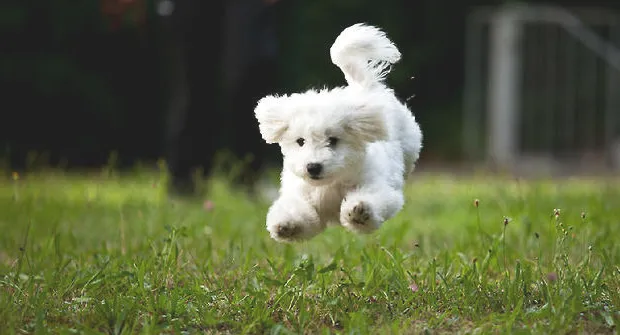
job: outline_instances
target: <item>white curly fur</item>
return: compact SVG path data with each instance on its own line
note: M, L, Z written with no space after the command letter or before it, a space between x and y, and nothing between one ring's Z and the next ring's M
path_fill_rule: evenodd
M348 86L331 89L313 90L289 95L265 97L258 102L255 111L261 133L266 143L279 143L284 158L279 196L267 213L267 229L275 240L287 242L312 238L324 230L328 224L339 224L352 231L369 234L399 212L404 204L403 190L406 178L414 168L422 146L422 135L418 124L409 110L382 81L393 63L400 59L400 52L380 29L363 24L355 24L342 31L330 49L331 59L344 73Z

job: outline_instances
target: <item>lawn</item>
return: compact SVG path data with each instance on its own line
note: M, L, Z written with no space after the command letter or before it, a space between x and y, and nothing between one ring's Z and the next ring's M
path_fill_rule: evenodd
M202 333L265 333L274 334L307 333L381 334L436 333L616 333L620 315L620 180L574 179L530 181L496 177L448 177L414 174L404 210L375 234L360 237L335 226L311 241L297 244L280 244L270 239L263 225L269 202L254 200L232 189L220 178L212 181L208 198L193 200L168 198L163 187L165 176L144 173L122 176L108 170L86 176L50 171L3 178L0 187L0 333L73 333L96 334L164 333L177 334Z

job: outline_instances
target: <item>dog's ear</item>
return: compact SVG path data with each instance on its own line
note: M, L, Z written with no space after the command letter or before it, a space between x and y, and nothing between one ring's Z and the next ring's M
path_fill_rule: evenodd
M288 114L284 105L286 97L267 96L259 100L255 109L255 116L259 123L259 129L264 140L268 143L275 143L279 142L289 126L289 119L287 115Z
M387 139L387 127L382 112L381 108L368 105L361 106L357 106L353 112L348 115L348 120L346 120L345 127L346 131L352 136L362 141L370 143Z

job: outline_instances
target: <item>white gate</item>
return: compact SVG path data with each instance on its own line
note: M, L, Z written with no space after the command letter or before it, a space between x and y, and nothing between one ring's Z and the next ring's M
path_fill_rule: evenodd
M559 7L518 4L489 8L479 8L469 15L466 36L466 45L463 135L463 151L469 160L486 160L502 167L516 167L533 159L549 163L615 165L620 163L620 79L620 17L610 10L585 8L570 11Z

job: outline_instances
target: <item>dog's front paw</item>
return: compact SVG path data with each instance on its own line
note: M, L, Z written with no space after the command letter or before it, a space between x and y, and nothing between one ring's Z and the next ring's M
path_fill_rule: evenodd
M353 207L351 211L347 213L349 221L357 225L366 226L371 217L371 210L368 205L364 202L360 202Z
M298 240L302 239L303 235L303 228L301 224L290 221L278 223L268 227L271 237L276 240L284 242L289 242Z
M380 224L376 218L371 207L367 202L360 201L353 204L344 203L341 212L341 222L344 227L352 231L363 233L369 233L377 229Z
M297 206L284 206L284 202L278 202L272 207L267 216L267 229L273 239L282 242L293 242L308 239L314 236L320 232L325 228L321 223L318 214L310 208L301 207L298 203Z

